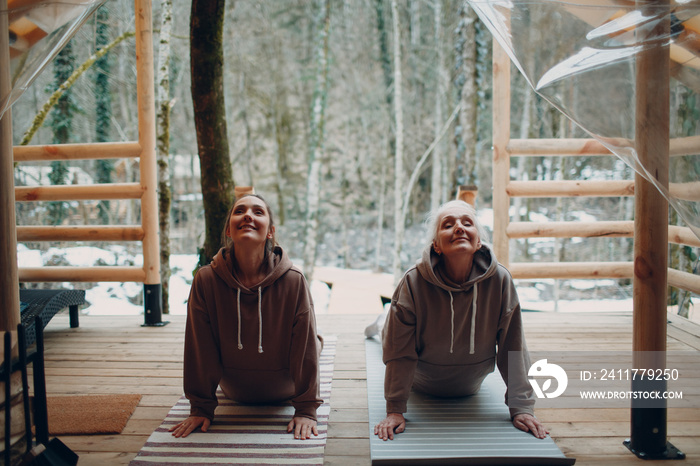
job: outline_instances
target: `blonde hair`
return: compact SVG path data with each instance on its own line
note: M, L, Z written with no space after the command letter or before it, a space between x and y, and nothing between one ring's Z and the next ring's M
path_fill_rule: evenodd
M248 193L241 196L236 199L230 208L227 215L225 224L221 239L222 246L228 250L230 250L233 245L233 241L226 233L229 227L229 224L236 202L246 197L255 197L262 201L265 207L270 221L268 228L272 233L272 238L267 238L265 246L265 257L272 252L277 243L274 228L274 218L270 207L263 197L257 194Z

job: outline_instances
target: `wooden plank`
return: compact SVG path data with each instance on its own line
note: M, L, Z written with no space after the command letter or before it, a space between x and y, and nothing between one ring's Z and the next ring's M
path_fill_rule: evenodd
M122 452L138 452L141 448L147 439L149 435L125 435L90 435L82 436L78 435L64 436L60 438L68 447L75 451Z
M136 453L134 452L99 452L81 451L79 457L79 462L80 466L99 466L112 465L116 466L121 465L128 465L131 460L135 457Z
M547 423L546 426L550 431L552 436L558 439L570 437L587 438L595 438L603 436L624 436L629 435L630 426L629 421L607 422L602 423L590 422L575 422L554 423ZM691 421L687 422L670 422L668 425L668 434L671 436L686 437L688 436L695 437L700 430L700 421Z
M123 158L134 158L139 156L141 152L141 148L138 142L107 142L101 143L62 144L58 145L39 145L17 146L13 147L14 162L38 161L59 160L75 160L98 159Z
M546 423L563 422L592 422L596 423L613 422L629 422L630 418L630 408L614 408L596 409L582 408L570 409L548 408L536 408L536 416ZM681 422L690 421L695 421L700 418L700 409L694 408L668 408L668 420ZM700 432L694 432L695 435L700 436Z
M368 438L368 427L366 423L362 422L330 422L328 428L328 436L334 438Z
M51 375L49 382L49 394L116 393L140 393L144 395L121 437L138 437L141 441L115 442L100 451L81 440L72 447L81 457L80 464L126 464L136 453L147 436L149 426L160 422L182 393L182 343L184 339L184 316L167 316L172 324L158 329L140 327L142 316L82 316L79 333L68 329L68 315L55 317L47 327L46 344L51 356L47 361L47 370ZM346 369L338 372L332 383L329 440L326 448L325 465L369 464L369 427L367 408L352 406L360 397L360 390L366 390L363 329L374 318L369 315L319 315L319 323L327 334L338 334L337 366ZM579 347L597 346L601 349L631 351L631 331L632 319L630 313L525 313L523 317L529 345L532 351L561 351L561 347ZM636 465L639 460L625 449L617 453L601 454L595 450L599 435L617 435L614 444L623 440L629 430L630 412L628 408L593 409L583 407L562 409L537 408L536 414L550 429L557 445L562 442L579 464L607 464ZM700 409L671 409L668 413L671 441L682 450L684 440L700 442L697 421L700 417ZM669 327L694 337L693 332L698 326L669 318ZM81 377L89 378L90 367L100 371L100 376L92 378L94 383L69 383L78 369ZM691 347L676 340L669 331L669 346ZM586 362L571 360L572 368ZM168 385L159 385L162 379L171 379ZM120 446L125 451L106 451ZM159 377L148 377L149 370ZM131 351L136 346L142 351Z

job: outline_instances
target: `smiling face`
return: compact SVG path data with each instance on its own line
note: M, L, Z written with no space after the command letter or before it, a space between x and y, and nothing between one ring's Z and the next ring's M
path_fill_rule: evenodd
M238 244L247 243L253 245L264 245L268 239L274 238L274 226L272 226L270 216L264 201L257 197L253 196L244 196L235 203L230 215L226 231L226 236L230 238L234 244Z
M467 255L472 256L481 248L481 242L473 211L461 205L453 205L444 209L439 215L437 221L437 228L435 238L433 242L433 248L436 253L452 258L455 258L460 255Z

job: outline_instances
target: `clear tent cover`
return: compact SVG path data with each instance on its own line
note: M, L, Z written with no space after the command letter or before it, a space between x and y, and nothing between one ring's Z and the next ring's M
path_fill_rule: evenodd
M635 124L636 60L640 53L656 47L669 47L671 84L669 190L656 185L696 235L700 237L700 94L700 2L676 0L665 5L652 1L599 0L579 1L487 1L469 0L470 4L535 92L554 106L638 173L653 182L635 149ZM659 35L656 28L662 22L668 22L668 33Z
M0 119L17 100L75 34L82 25L105 0L61 0L57 1L35 0L8 0L7 10L0 10L0 19L8 22L9 30L10 68L12 87L8 95L0 95Z
M672 206L700 238L700 96L700 2L693 0L677 0L662 6L653 1L599 0L579 1L477 1L468 2L508 54L515 65L535 91L639 173L650 179L635 150L635 60L639 53L653 47L670 47L671 98L669 190L660 188ZM0 95L0 118L31 84L87 19L105 0L8 0L8 9L0 12L0 18L9 22L12 88L8 95ZM651 32L660 21L670 23L669 33L662 37Z

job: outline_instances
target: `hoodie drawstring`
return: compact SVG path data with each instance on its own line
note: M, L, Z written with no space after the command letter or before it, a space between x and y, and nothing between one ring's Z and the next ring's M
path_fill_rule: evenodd
M453 296L452 292L448 289L449 296L450 294L451 317L451 338L450 353L453 353L454 335L454 313Z
M237 313L238 327L237 331L238 341L238 348L239 350L243 349L243 346L241 340L241 313L240 298L241 292L240 288L238 288L237 293Z
M259 353L263 353L262 340L262 307L261 303L262 295L261 286L258 289L258 309L259 327L258 350ZM237 331L238 345L238 349L241 350L243 349L241 338L241 309L240 302L241 290L239 287L237 290L237 307L238 327Z
M473 289L472 317L471 323L470 342L470 347L469 354L474 354L475 350L475 328L477 308L478 288L475 282Z
M475 354L475 328L477 307L478 289L476 284L474 284L471 325L470 334L470 341L469 354ZM450 296L451 318L451 336L450 353L453 353L454 337L454 318L455 314L454 307L454 301L452 291L448 290Z
M258 352L263 354L262 339L262 322L261 299L261 287L259 287L258 290L258 307L259 327Z

